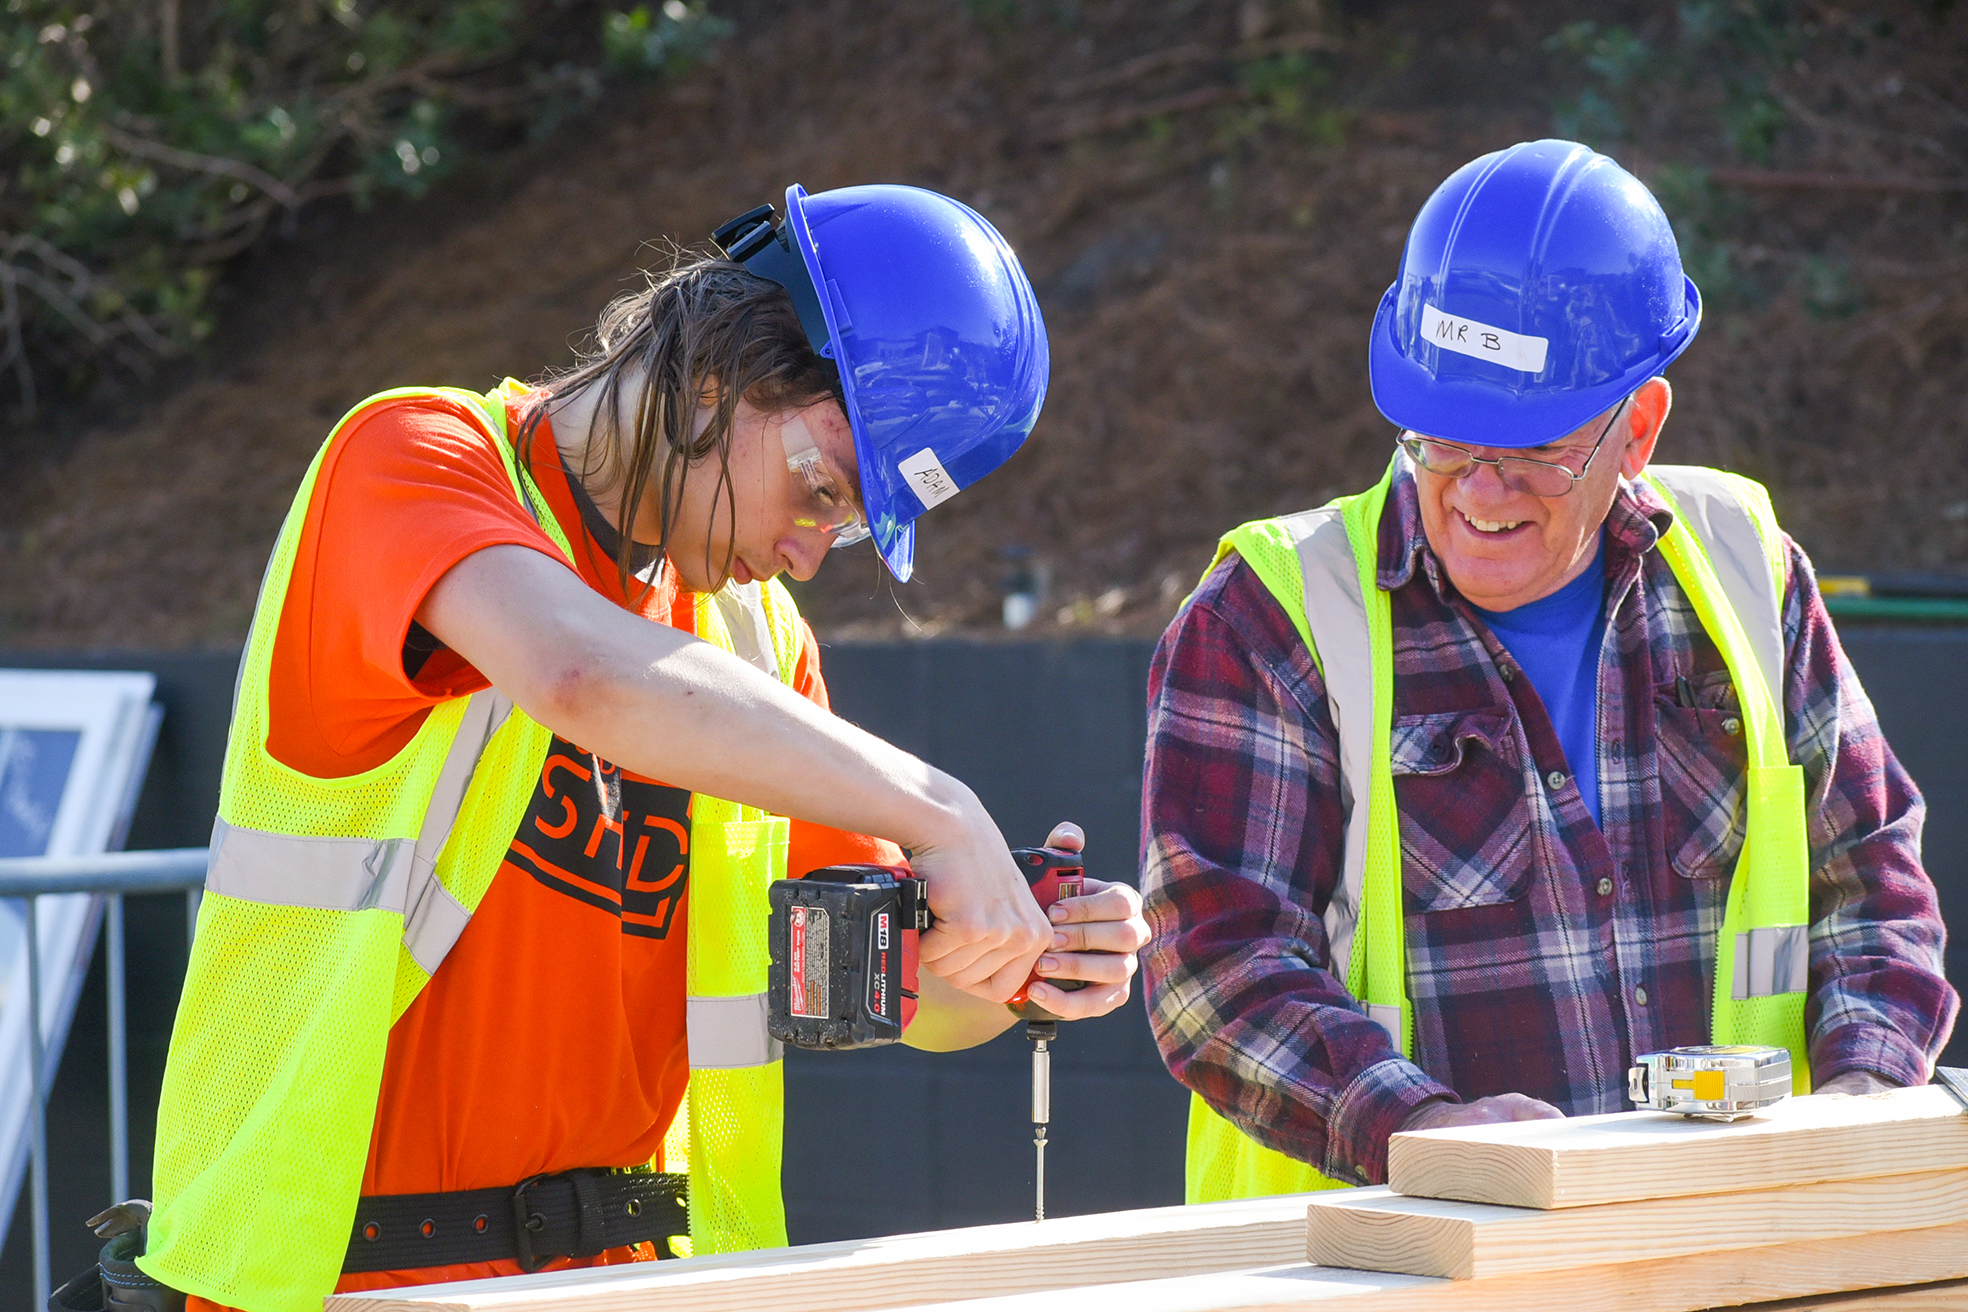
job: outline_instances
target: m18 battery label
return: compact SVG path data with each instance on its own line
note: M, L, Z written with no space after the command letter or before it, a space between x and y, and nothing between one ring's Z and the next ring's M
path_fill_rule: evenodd
M795 906L789 908L788 972L790 987L790 1010L794 1016L824 1018L830 1015L829 976L831 961L831 929L828 915L823 908Z

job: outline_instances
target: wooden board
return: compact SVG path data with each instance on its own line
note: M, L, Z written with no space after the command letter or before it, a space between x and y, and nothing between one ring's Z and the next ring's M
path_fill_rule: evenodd
M1751 1312L1959 1312L1968 1306L1968 1280L1952 1280L1942 1282L1865 1291L1830 1294L1756 1305Z
M1150 1209L726 1255L331 1296L323 1312L516 1312L548 1308L600 1312L659 1309L663 1312L834 1312L1120 1281L1175 1271L1201 1273L1303 1261L1307 1194L1200 1206Z
M1968 1222L1859 1240L1819 1240L1692 1256L1463 1282L1339 1270L1304 1265L1107 1285L1019 1296L918 1305L895 1312L1545 1312L1679 1312L1752 1306L1759 1312L1958 1312L1968 1305L1968 1286L1951 1282L1968 1275ZM1770 1305L1766 1302L1843 1289L1945 1280L1950 1284Z
M1228 1270L1212 1263L1217 1244L1244 1242L1222 1214L1200 1219L1210 1256L1174 1258L1160 1239L1165 1221L1217 1209L1165 1209L1050 1222L1052 1243L1016 1244L1043 1228L1029 1223L872 1240L888 1260L852 1266L849 1282L827 1260L857 1245L837 1244L658 1264L655 1277L644 1264L330 1297L325 1312L473 1312L479 1308L515 1312L666 1312L711 1307L723 1312L906 1309L910 1312L1480 1312L1514 1312L1549 1307L1571 1312L1684 1312L1841 1290L1968 1277L1968 1223L1846 1240L1817 1240L1694 1256L1466 1281L1322 1268L1295 1262ZM1062 1253L1058 1240L1072 1230L1139 1234L1136 1251L1146 1260L1115 1262L1104 1252L1086 1268ZM1896 1291L1909 1304L1826 1305L1826 1312L1936 1312L1962 1307L1967 1300L1933 1303L1926 1290ZM1303 1195L1288 1201L1292 1242L1298 1243ZM1254 1228L1272 1223L1260 1212L1242 1218Z
M1734 1190L1764 1189L1889 1173L1915 1164L1925 1169L1968 1168L1968 1114L1942 1087L1925 1085L1866 1097L1821 1096L1788 1099L1755 1118L1731 1124L1695 1121L1664 1113L1642 1112L1395 1134L1389 1143L1389 1184L1397 1193L1522 1207L1561 1208L1714 1192L1723 1181Z
M1538 1210L1396 1195L1384 1188L1336 1191L1310 1196L1307 1257L1314 1263L1460 1280L1754 1247L1768 1243L1848 1238L1968 1220L1968 1170L1947 1170L1824 1182L1794 1187L1607 1204L1584 1209Z

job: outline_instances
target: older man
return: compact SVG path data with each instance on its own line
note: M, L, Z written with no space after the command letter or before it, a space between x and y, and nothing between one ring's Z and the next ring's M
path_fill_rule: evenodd
M1194 1091L1188 1161L1191 1201L1384 1180L1387 1137L1400 1129L1623 1110L1626 1071L1636 1053L1714 1040L1789 1047L1798 1090L1862 1092L1927 1080L1958 1005L1942 973L1943 924L1918 852L1923 808L1839 645L1803 551L1778 529L1762 488L1733 474L1650 465L1672 398L1663 371L1696 335L1701 304L1655 198L1610 159L1570 142L1538 141L1485 156L1456 171L1423 206L1374 325L1369 361L1376 404L1400 430L1394 461L1378 487L1321 509L1238 528L1165 635L1151 672L1143 886L1156 936L1144 962L1152 1023L1171 1071Z

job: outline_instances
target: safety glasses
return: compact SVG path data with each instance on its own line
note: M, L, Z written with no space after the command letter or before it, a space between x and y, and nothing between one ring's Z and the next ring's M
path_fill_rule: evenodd
M1603 442L1626 409L1630 396L1616 407L1580 469L1576 472L1564 464L1513 456L1486 459L1457 444L1409 432L1397 439L1399 444L1419 466L1439 476L1458 480L1470 474L1479 465L1493 465L1506 488L1541 498L1555 498L1569 494L1586 475Z
M788 466L794 477L794 523L799 527L835 535L832 545L838 547L860 542L870 537L870 529L852 483L831 467L816 444L802 415L793 415L779 426Z

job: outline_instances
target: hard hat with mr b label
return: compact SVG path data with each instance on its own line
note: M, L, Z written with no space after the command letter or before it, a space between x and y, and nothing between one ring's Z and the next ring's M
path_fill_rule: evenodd
M764 206L722 226L712 239L751 272L786 286L814 348L839 366L845 409L853 433L864 509L880 554L898 580L908 581L913 569L915 519L1004 464L1029 435L1041 411L1049 377L1049 346L1036 295L1015 254L989 221L954 199L920 188L887 184L850 187L810 195L799 185L788 187L783 224Z
M1688 346L1700 326L1699 290L1684 274L1672 227L1650 191L1612 160L1578 143L1544 139L1485 155L1456 170L1425 202L1409 233L1399 279L1385 293L1374 322L1369 358L1373 397L1382 414L1404 430L1475 446L1523 448L1557 441L1606 411L1662 370Z

